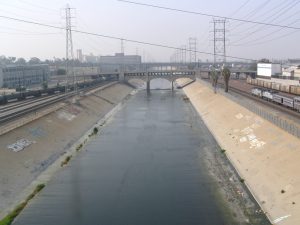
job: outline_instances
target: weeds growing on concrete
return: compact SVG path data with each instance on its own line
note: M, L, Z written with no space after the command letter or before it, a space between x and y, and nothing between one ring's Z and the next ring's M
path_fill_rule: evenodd
M189 98L187 96L183 96L183 100L185 101L189 101Z
M240 182L243 183L245 182L245 179L241 178L240 177Z
M71 159L72 157L70 154L69 157L68 155L62 163L61 162L61 166L62 168L65 164L66 166Z
M76 147L76 151L80 151L82 149L83 145L84 144L81 144Z
M0 221L0 225L11 225L14 220L22 211L32 198L33 199L45 186L45 184L39 184L34 190L26 199L26 200L18 205L14 210L1 220Z
M95 136L98 132L98 128L96 127L94 127L93 132L93 133Z
M225 149L221 149L221 153L225 153L227 151Z

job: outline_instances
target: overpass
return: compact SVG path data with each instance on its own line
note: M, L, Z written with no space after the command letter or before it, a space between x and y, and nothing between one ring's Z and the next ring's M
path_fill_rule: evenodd
M174 70L166 70L164 71L155 71L135 72L130 72L120 73L119 78L120 81L124 81L126 82L132 79L139 79L145 81L147 85L147 91L149 94L150 90L150 84L151 80L160 78L163 79L169 80L172 84L172 92L174 89L174 81L176 81L176 79L183 78L189 78L193 80L197 79L196 78L196 71L190 70L181 70L183 71L178 70L172 71Z

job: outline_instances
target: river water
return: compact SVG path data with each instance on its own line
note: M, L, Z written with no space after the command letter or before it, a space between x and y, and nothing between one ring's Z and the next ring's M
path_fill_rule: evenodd
M215 197L216 187L214 180L209 176L202 158L203 154L203 148L216 144L206 127L201 123L195 122L201 118L196 116L190 103L183 100L182 91L173 92L169 91L155 90L148 97L145 91L140 91L128 101L121 111L119 111L109 123L101 129L100 133L90 141L79 155L72 159L68 166L56 174L43 191L39 194L21 214L14 224L19 225L195 225L212 225L233 224L227 220L228 215L223 214L222 206Z

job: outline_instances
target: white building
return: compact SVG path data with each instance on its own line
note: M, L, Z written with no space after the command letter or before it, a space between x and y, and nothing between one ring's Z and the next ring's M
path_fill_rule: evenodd
M76 54L77 52L77 59L81 62L83 62L83 58L82 49L77 49Z
M91 52L90 55L86 55L84 56L85 62L90 63L96 63L94 64L98 63L99 59L99 57L98 56L94 56Z
M257 66L257 76L258 78L271 79L271 77L278 78L281 76L282 76L282 68L281 64L273 63L258 63Z
M142 61L141 58L141 56L137 55L124 55L124 53L117 53L113 56L100 56L100 65L101 71L106 72L116 72L120 70L122 66L123 67L125 67L123 69L128 71L132 70L131 67L132 65L135 69L134 65L140 65Z
M35 84L41 84L45 81L48 81L49 75L50 74L49 70L49 66L45 64L40 64L38 65L15 66L15 65L10 66L6 66L2 68L0 68L0 88L2 87L15 88L21 86L28 87Z

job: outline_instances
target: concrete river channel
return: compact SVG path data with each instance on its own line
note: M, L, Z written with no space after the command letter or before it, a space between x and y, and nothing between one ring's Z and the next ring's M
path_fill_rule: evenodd
M130 98L127 102L100 131L68 165L55 175L45 188L25 209L15 221L14 225L200 225L245 224L238 221L238 214L223 198L221 194L223 184L219 182L210 172L206 162L208 157L206 150L213 151L212 155L221 155L219 148L214 139L188 100L184 100L182 91L175 92L160 90L154 90L148 97L145 91L139 92ZM258 224L268 224L263 217Z

